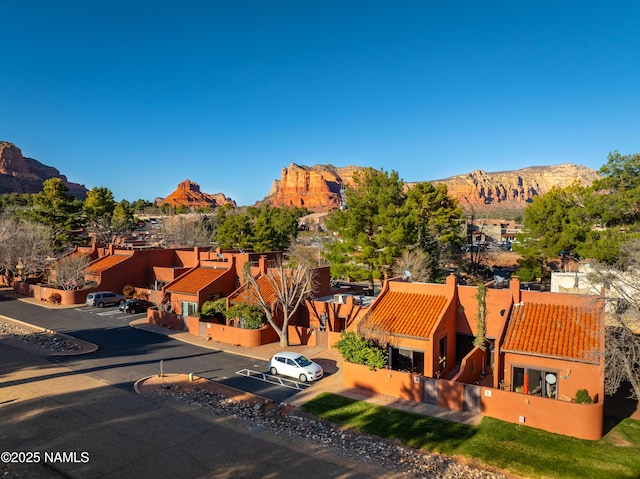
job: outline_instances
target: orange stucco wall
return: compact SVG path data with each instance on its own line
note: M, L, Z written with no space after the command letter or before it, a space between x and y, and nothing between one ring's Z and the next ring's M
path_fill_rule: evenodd
M150 308L147 312L147 321L151 324L158 326L165 327L176 330L181 330L186 329L182 319L182 316L177 315L172 313L162 312Z
M495 418L514 423L518 423L552 432L590 440L597 440L602 437L603 427L603 400L596 404L581 404L493 389L483 388L482 397L483 414Z
M587 405L487 388L482 388L482 414L498 419L541 429L552 432L590 440L596 440L602 438L603 416L603 402ZM366 366L352 364L345 361L342 366L344 385L349 388L356 388L375 394L380 394L417 402L422 401L422 378L408 373L393 371L387 369L372 371ZM438 405L446 409L462 411L464 407L464 383L449 380L438 380Z
M418 402L422 401L422 390L421 377L411 374L387 369L372 371L366 366L354 364L343 361L342 369L343 371L343 381L345 386L377 394L380 394Z
M235 344L247 347L255 347L265 344L276 342L280 339L275 330L270 326L255 330L245 329L214 323L206 323L206 328L207 336L214 340L230 344Z
M478 348L474 348L463 360L460 367L460 370L453 380L468 384L474 384L486 368L485 369L486 361L486 352Z
M86 301L86 297L89 292L94 291L94 289L78 290L73 291L59 290L54 288L46 287L39 285L29 285L32 286L30 293L36 300L43 301L48 301L52 293L56 293L60 294L61 300L60 305L66 305L81 304Z

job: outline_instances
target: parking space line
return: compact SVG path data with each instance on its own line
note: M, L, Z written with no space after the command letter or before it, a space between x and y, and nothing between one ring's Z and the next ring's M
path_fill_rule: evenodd
M116 309L116 310L97 313L98 316L113 316L118 314L122 314L122 312Z
M271 384L278 385L289 388L299 390L303 390L309 387L310 385L305 383L301 383L293 380L287 379L261 372L249 370L250 369L243 369L235 373L249 378L250 378L265 382Z

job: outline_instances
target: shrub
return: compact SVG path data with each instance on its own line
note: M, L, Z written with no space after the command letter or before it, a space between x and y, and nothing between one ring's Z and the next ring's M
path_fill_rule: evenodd
M61 294L56 292L52 293L51 293L48 298L48 301L55 304L60 304L61 302Z
M260 306L246 303L237 303L230 307L227 311L226 315L227 319L239 319L235 326L245 329L260 329L263 325L265 321L264 312Z
M201 308L199 315L200 319L204 320L212 318L219 322L223 324L225 323L226 315L226 298L222 298L214 301L209 300L204 303Z
M576 392L575 402L578 403L585 404L589 404L593 403L593 399L589 396L588 390L584 389L581 389Z
M125 285L123 288L122 292L125 297L127 298L131 298L134 296L135 292L135 287L131 285Z
M386 350L380 347L372 341L360 335L350 332L341 332L341 338L334 346L340 353L343 358L347 361L356 364L366 365L372 370L380 369L387 366L388 359Z

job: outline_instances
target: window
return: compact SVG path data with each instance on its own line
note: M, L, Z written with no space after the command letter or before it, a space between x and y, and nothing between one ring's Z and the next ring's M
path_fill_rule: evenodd
M182 315L185 316L196 316L198 312L198 307L197 303L190 302L186 301L182 301Z
M390 347L389 349L389 353L391 369L395 370L415 373L420 374L424 374L424 352Z
M532 395L541 396L554 399L557 399L557 380L558 372L525 367L512 367L512 391Z

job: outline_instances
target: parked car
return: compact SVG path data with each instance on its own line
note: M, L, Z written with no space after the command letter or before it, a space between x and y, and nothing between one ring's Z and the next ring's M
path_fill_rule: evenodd
M143 299L130 299L118 305L120 310L128 313L135 314L146 311L150 307L154 306L154 303Z
M269 362L268 367L270 374L275 375L279 374L291 377L296 378L303 382L320 379L323 375L323 370L321 366L302 355L294 352L281 352L273 355Z
M96 306L100 308L107 306L112 306L124 303L125 299L124 295L115 293L110 291L101 291L87 294L86 305L91 306Z

